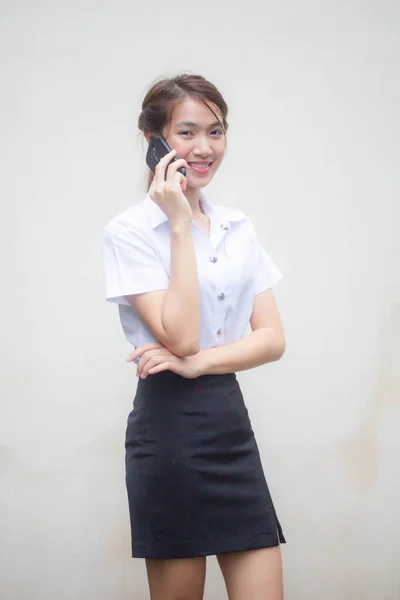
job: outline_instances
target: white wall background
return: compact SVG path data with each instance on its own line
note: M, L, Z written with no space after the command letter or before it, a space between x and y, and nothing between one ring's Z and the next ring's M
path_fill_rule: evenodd
M148 597L144 561L130 559L128 512L124 480L124 433L136 386L135 368L124 363L129 347L120 329L116 308L104 303L100 240L107 220L141 198L145 183L144 154L135 125L144 89L154 78L184 70L200 72L217 84L231 107L228 157L209 193L216 202L242 208L254 219L264 244L286 276L275 290L287 333L287 351L282 361L239 375L259 443L268 481L289 544L283 547L286 600L398 600L400 596L400 464L399 423L400 401L400 216L399 205L400 7L397 1L272 1L177 3L166 2L11 0L1 3L1 285L0 519L1 523L0 600L140 600ZM206 600L225 598L224 586L214 558L209 558Z

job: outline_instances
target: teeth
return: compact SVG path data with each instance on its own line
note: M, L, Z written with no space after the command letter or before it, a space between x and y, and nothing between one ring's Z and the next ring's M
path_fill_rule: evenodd
M199 168L204 168L208 167L211 163L189 163L191 166Z

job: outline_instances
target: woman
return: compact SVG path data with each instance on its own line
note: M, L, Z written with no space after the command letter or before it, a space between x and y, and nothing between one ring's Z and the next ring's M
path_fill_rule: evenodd
M265 480L256 443L235 372L280 359L285 349L284 333L271 287L281 278L280 272L260 245L252 223L244 213L211 202L202 191L217 172L226 150L227 106L218 89L202 77L186 74L157 82L146 94L138 124L146 139L163 134L173 151L160 161L146 198L112 220L106 228L103 243L107 300L118 303L123 331L136 349L127 360L137 363L138 386L126 432L126 476L132 532L132 556L145 558L152 600L198 600L203 597L206 555L217 555L230 600L281 600L283 596L280 543L285 541ZM249 321L253 332L242 339ZM177 170L184 166L186 178Z

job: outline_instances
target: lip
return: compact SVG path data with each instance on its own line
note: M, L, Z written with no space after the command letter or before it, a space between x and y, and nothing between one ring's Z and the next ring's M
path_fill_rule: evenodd
M202 168L193 166L189 161L188 164L190 168L190 170L198 174L203 175L207 174L211 168L213 163L214 162L210 162L206 163L208 165L203 167Z

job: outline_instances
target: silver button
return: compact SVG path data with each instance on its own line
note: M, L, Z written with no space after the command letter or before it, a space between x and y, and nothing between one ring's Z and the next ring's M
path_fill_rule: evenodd
M218 259L218 257L216 256L212 256L211 255L210 260L212 263L216 263Z
M221 327L219 330L218 328L217 335L220 336L221 336L223 332L223 330Z
M219 295L218 293L218 300L223 300L225 298L225 294L224 293L220 293Z
M221 228L226 231L227 230L229 229L229 225L225 224L221 224Z

